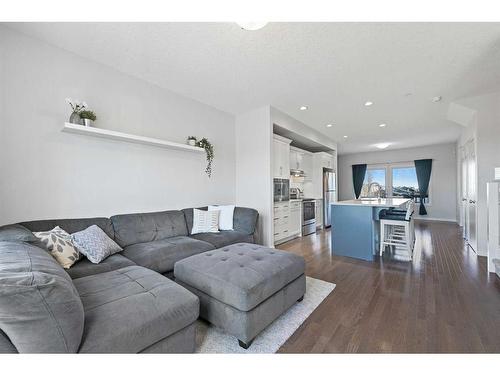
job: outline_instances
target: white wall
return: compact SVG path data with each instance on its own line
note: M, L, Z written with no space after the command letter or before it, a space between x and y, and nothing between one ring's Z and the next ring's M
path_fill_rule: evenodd
M487 192L486 183L494 180L494 167L500 167L500 92L459 100L459 103L475 110L476 114L475 122L469 127L464 129L463 133L458 143L459 146L472 137L475 137L477 164L477 250L479 255L487 256Z
M104 66L0 26L0 224L33 219L92 216L173 209L216 203L235 203L235 144L234 116L136 79ZM66 97L85 100L98 116L97 127L180 142L184 142L188 135L205 136L215 144L215 159L213 175L210 180L204 172L206 163L204 155L124 143L64 133L60 131L70 114L70 108L65 102Z
M339 183L339 200L354 199L354 192L352 180L352 165L364 163L369 164L380 164L389 163L410 162L414 160L430 158L433 159L433 166L430 185L431 204L426 206L428 215L421 218L456 221L456 217L457 211L456 206L457 196L456 173L456 146L454 143L404 149L380 151L365 153L339 155L338 159Z
M270 118L270 107L267 106L236 116L236 205L252 207L259 211L259 243L269 246L273 246L272 221L273 197L272 174L272 124Z

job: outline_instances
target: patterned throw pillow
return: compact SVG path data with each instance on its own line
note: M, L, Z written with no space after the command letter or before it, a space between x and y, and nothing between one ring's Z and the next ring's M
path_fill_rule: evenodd
M93 263L98 264L111 255L123 250L119 245L110 238L107 235L101 228L96 225L93 225L80 232L73 233L72 238L79 252L83 254Z
M191 234L204 233L219 233L219 216L220 212L219 210L207 211L197 209L193 209L193 225L192 229Z
M39 238L44 245L51 254L63 268L68 269L81 257L74 245L70 234L65 231L58 226L50 231L32 233L38 238Z

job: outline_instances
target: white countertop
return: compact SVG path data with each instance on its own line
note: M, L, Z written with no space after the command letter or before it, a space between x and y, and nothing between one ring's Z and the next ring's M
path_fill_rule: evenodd
M356 206L379 207L387 207L385 208L394 207L401 207L411 200L407 198L385 198L381 199L373 198L365 198L363 199L357 199L340 201L330 203L333 205L347 205Z

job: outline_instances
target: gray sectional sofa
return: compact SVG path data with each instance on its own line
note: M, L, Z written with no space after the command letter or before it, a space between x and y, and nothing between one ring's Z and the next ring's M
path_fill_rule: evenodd
M116 215L110 218L99 218L33 221L17 224L7 231L0 232L0 353L65 352L108 353L149 353L193 352L195 343L195 323L199 315L199 300L197 296L171 280L175 263L188 257L235 243L255 243L258 211L248 208L236 207L234 214L234 231L190 235L193 209L137 214ZM22 241L23 236L30 232L52 230L56 225L71 234L95 224L124 249L98 264L82 259L66 271L35 241Z

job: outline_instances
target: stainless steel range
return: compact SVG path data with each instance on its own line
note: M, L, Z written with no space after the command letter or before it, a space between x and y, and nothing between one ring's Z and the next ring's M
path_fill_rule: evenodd
M303 209L302 222L302 235L305 236L316 232L316 219L315 215L316 211L316 199L303 199L302 204Z

